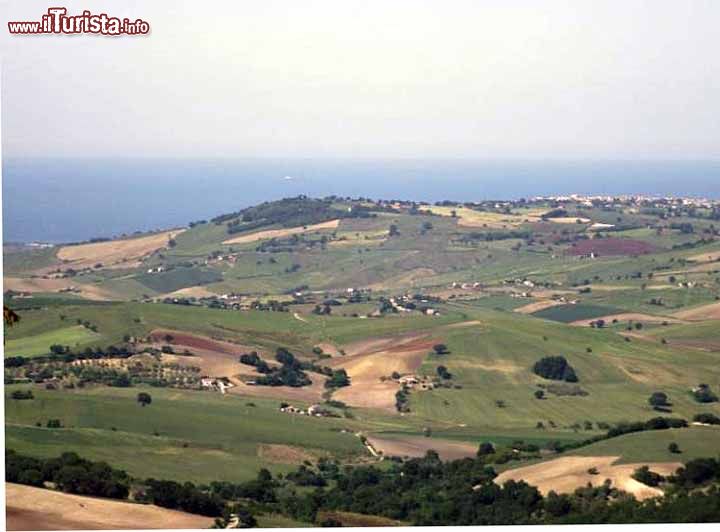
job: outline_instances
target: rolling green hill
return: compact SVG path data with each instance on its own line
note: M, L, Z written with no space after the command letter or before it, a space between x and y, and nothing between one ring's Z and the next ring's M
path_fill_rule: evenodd
M720 315L716 308L720 290L718 234L712 219L680 210L672 220L623 201L590 207L580 202L564 203L564 216L543 216L561 206L551 201L431 205L385 201L294 198L225 214L190 226L170 242L126 263L77 270L57 260L59 249L14 249L6 255L5 304L16 310L21 321L6 330L5 358L15 357L5 370L6 446L47 458L69 450L125 469L132 474L200 483L216 480L242 481L254 478L261 466L282 474L325 456L346 464L373 463L386 467L363 444L364 435L377 435L401 441L428 435L428 446L445 442L513 444L583 441L621 423L671 415L689 421L702 411L720 416L720 402L699 403L693 391L702 383L720 395ZM571 450L574 455L620 456L622 462L682 460L716 454L719 430L693 426L683 429L630 434ZM300 387L255 385L255 369L238 361L238 353L253 350L275 369L277 349L286 348L296 357L287 371L305 371L314 384ZM577 375L577 383L551 380L534 373L534 366L541 358L563 356ZM280 412L281 402L304 410L313 404L330 410L329 418ZM618 314L630 316L601 327L572 324ZM325 379L341 371L345 371L350 387L325 386ZM221 393L217 384L201 384L203 379L233 383L232 393ZM191 379L167 380L163 372L184 369ZM609 253L577 254L576 248L592 244ZM650 405L649 398L658 391L667 395L667 405ZM144 408L135 400L139 392L151 393L152 403ZM63 355L47 356L53 344L67 347ZM669 442L677 442L684 454L669 456ZM593 230L592 223L614 224L613 228ZM171 339L148 338L157 329ZM48 428L48 420L59 420L61 427ZM33 398L12 393L31 390ZM556 456L544 450L542 460Z

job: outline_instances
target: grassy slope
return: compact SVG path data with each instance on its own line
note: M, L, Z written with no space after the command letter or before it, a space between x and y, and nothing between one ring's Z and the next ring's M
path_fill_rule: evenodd
M566 305L548 308L534 313L534 317L566 323L586 319L591 319L619 313L624 311L618 307L614 307L584 303L579 303L574 305Z
M673 344L673 340L705 338L720 341L717 323L645 328L642 333L657 339L667 336L669 345L638 339L626 342L614 331L575 327L493 309L511 309L525 301L496 296L452 307L441 319L417 316L364 320L350 318L307 316L307 324L286 313L236 312L151 304L49 306L39 310L24 310L22 323L9 331L9 347L35 345L46 350L47 335L59 334L79 319L98 325L99 336L78 341L80 347L119 343L125 334L142 335L161 326L272 348L281 345L306 353L320 340L341 344L366 338L417 330L430 332L450 346L451 356L427 359L422 371L433 374L438 363L445 364L463 389L445 389L411 394L412 413L404 417L359 409L354 421L339 421L367 431L390 431L394 434L420 434L425 425L433 428L433 436L471 441L574 439L593 434L568 428L573 423L646 419L657 414L647 406L647 397L656 390L668 392L674 404L674 415L690 418L700 410L720 414L719 405L699 406L689 397L689 387L707 381L717 392L720 382L715 355ZM639 286L669 284L665 272L686 269L680 259L718 249L718 244L639 257L604 257L591 261L563 255L564 246L540 244L529 247L518 240L479 242L473 247L452 243L459 233L482 229L457 227L455 219L397 213L366 220L343 220L338 232L353 237L349 245L275 254L255 253L255 244L232 247L241 253L235 265L215 264L208 271L223 280L206 286L210 291L276 294L307 284L316 290L373 284L396 293L407 287L446 287L454 281L494 282L517 277L571 284L593 282L593 292L580 297L586 306L661 314L714 300L719 291L716 277L704 273L691 276L711 285L694 289L641 290ZM200 481L220 478L249 479L261 464L256 454L256 443L289 443L341 452L358 446L356 438L325 430L327 421L303 420L294 428L275 411L276 402L253 399L257 409L245 407L246 399L158 389L150 390L156 402L142 411L133 401L137 389L98 388L75 393L38 391L33 402L8 401L8 443L36 454L53 455L72 447L91 458L100 458L134 469L139 474ZM95 282L131 299L194 283L192 276L169 282L143 273L151 265L203 260L214 251L228 252L226 227L205 223L177 237L177 246L135 271L106 271L78 280ZM577 371L588 397L554 397L539 401L532 396L540 380L529 369L541 355L565 355ZM632 443L657 434L659 458L670 431L627 436L595 445L615 446L624 456L633 457L649 443ZM686 455L711 452L716 440L700 438L693 428L676 436ZM645 229L611 236L645 238L666 249L693 239L675 232L652 236ZM365 243L363 233L375 237L393 223L399 227L400 237ZM57 431L33 427L53 415L73 427ZM593 210L582 216L614 224L616 214ZM483 326L453 329L444 326L467 319L479 319ZM49 251L32 256L32 267L44 266L51 257ZM558 428L535 429L536 422L553 420ZM601 291L601 285L624 285L626 290ZM663 297L664 308L648 304L651 297ZM422 235L419 227L428 220L434 228ZM293 263L301 266L297 272L286 272ZM280 472L290 467L276 464L271 467ZM503 400L507 407L498 409L494 401ZM148 276L153 289L140 283ZM649 271L656 271L653 281L646 279ZM646 218L622 216L642 223Z
M658 462L685 461L700 457L717 457L720 452L720 427L691 427L683 429L672 429L657 431L648 431L625 435L620 437L602 441L570 452L567 454L586 456L607 456L618 455L622 457L618 463L630 463L644 461ZM678 454L669 453L668 446L671 442L676 442L682 452Z
M47 267L53 264L57 261L56 255L59 248L55 247L49 248L29 249L3 254L3 266L5 274L20 274L27 273L28 271Z
M33 336L29 338L21 338L7 341L4 351L6 356L12 356L21 355L26 357L30 357L38 355L47 355L50 351L49 347L54 344L69 346L73 349L82 344L86 344L96 340L101 336L80 325L76 325L50 331Z
M652 391L663 390L671 396L675 414L689 418L697 412L708 410L691 399L689 389L701 382L709 381L713 388L720 377L714 356L696 351L674 350L654 342L635 340L628 343L611 331L578 328L514 314L489 311L465 310L482 322L482 326L448 329L446 340L451 355L430 357L423 366L423 372L434 374L437 365L444 364L455 377L454 381L462 385L462 389L442 389L431 392L416 392L411 395L411 406L415 415L428 420L440 420L490 429L531 428L540 420L547 426L552 420L559 428L588 420L594 423L644 419L657 415L646 403ZM540 357L563 354L577 371L581 387L590 393L585 397L559 397L550 395L544 400L536 400L533 395L538 383L551 383L532 374L531 367ZM505 401L506 408L497 408L495 400ZM710 410L720 412L716 404Z
M81 343L79 347L101 345L120 342L125 334L141 336L156 328L168 328L210 336L218 336L246 343L276 347L282 345L308 351L317 343L324 340L343 343L371 336L399 333L452 323L461 320L462 316L456 313L440 317L432 317L417 315L379 319L365 319L336 317L304 316L305 322L296 319L292 313L269 313L257 311L239 312L175 305L131 303L109 305L73 305L24 311L19 325L8 331L8 339L19 347L25 342L35 342L44 331L60 329L76 323L77 319L89 321L98 327L98 335Z
M257 444L262 443L285 444L342 456L363 453L361 442L351 433L340 433L339 428L353 428L353 422L345 420L321 419L287 415L279 412L277 401L252 399L255 407L247 406L248 399L205 392L196 392L165 389L145 389L152 395L153 403L143 408L134 400L139 389L95 387L76 391L46 391L34 388L35 399L22 401L6 399L6 446L36 455L52 456L71 449L90 459L102 459L128 470L131 474L143 477L152 476L200 482L223 479L242 480L252 478L259 468L266 465L277 471L287 471L291 466L263 462L257 455ZM44 423L51 418L61 419L65 428L56 430L34 427L36 422ZM8 386L7 394L17 386Z

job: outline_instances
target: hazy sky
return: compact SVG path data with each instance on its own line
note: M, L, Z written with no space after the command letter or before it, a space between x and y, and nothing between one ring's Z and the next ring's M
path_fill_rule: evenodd
M340 0L130 1L56 1L17 0L1 2L3 152L6 157L46 156L347 157L597 158L720 158L720 1L663 0L469 1ZM151 22L151 34L144 37L58 36L8 36L7 20L38 20L50 5L66 6L73 15L85 9Z

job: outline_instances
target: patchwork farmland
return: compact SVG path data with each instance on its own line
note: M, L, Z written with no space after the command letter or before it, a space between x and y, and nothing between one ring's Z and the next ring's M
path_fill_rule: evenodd
M195 524L192 511L237 524L245 512L266 526L317 525L321 516L348 522L409 523L419 519L394 507L362 506L342 491L349 479L392 483L423 466L444 475L458 475L452 460L463 460L485 491L508 480L526 480L545 498L551 490L573 498L576 488L611 486L643 500L679 489L674 475L690 461L718 456L720 413L720 336L717 205L692 210L673 200L607 198L425 204L413 202L299 197L260 205L181 228L121 239L36 249L25 245L6 249L5 304L19 319L6 328L5 361L6 448L10 449L11 521L43 524L27 505L28 492L55 484L74 496L53 491L54 499L98 494L79 481L63 483L62 467L101 469L117 498L156 504L143 509L161 526L168 507L183 513L176 523ZM176 484L192 483L182 505L168 506L164 497ZM58 516L70 524L95 524L102 504L81 515ZM662 478L653 487L635 478L645 464ZM312 507L306 494L318 487L333 495ZM472 496L470 478L452 478Z

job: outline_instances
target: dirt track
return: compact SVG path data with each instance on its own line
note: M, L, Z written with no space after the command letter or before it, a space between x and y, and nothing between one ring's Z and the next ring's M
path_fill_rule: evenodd
M567 456L545 462L509 470L502 473L494 480L500 485L508 480L523 480L530 484L536 486L544 495L553 490L557 493L570 493L579 487L583 487L590 483L595 486L601 485L606 479L610 479L613 486L632 494L640 500L662 495L662 490L645 485L631 478L633 471L643 465L647 465L653 471L665 476L675 472L682 464L678 463L658 463L613 465L620 457L614 456L585 457L581 456ZM587 472L594 466L598 471L598 475L593 475Z
M28 486L6 483L6 506L7 530L79 530L102 529L188 529L209 528L214 520L210 518L150 505L143 505L111 500L73 495Z

